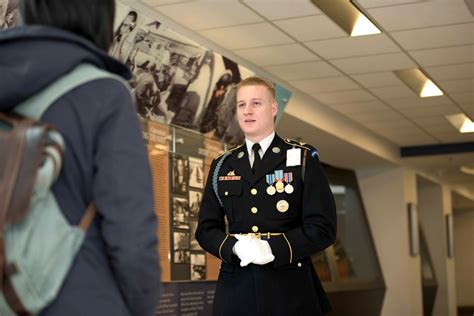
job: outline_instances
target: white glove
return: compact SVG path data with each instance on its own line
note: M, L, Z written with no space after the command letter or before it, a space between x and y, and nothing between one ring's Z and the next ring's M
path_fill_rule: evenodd
M253 239L256 244L257 244L258 248L258 254L256 258L252 261L252 263L261 265L265 265L266 264L273 261L275 258L272 252L271 248L268 242L269 241L258 239Z
M257 257L259 249L258 248L258 244L256 244L250 235L234 235L238 240L236 244L235 244L233 248L233 252L239 257L240 261L240 267L244 267L253 262Z
M256 239L249 235L237 235L235 236L238 240L233 248L233 252L238 256L241 261L240 264L242 267L246 266L251 263L262 265L266 264L273 261L274 257L272 253L271 248L268 242L264 240Z

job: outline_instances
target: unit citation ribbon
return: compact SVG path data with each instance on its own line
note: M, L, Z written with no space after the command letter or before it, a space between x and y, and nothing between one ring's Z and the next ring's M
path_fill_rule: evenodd
M275 170L275 172L274 172L277 183L275 185L276 191L279 193L283 193L284 191L284 187L283 178L284 174L283 170Z
M292 172L287 172L289 173L284 173L284 177L286 185L284 189L284 191L288 194L289 194L293 193L294 189L294 188L291 184L293 177Z
M269 185L266 190L267 194L270 195L274 195L276 191L275 186L274 188L273 184L275 181L275 175L273 174L267 174L266 177L266 181Z

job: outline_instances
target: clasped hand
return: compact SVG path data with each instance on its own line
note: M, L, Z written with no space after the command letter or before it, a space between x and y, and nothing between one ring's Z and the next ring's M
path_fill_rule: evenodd
M249 235L234 235L238 240L233 249L234 253L238 256L241 261L240 263L241 267L246 266L251 263L262 265L272 262L275 258L272 252L271 248L269 244L266 240L256 239Z

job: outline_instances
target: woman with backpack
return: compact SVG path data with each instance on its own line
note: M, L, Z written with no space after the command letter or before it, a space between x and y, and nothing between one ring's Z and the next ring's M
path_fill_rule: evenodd
M157 250L156 228L157 223L153 202L153 195L149 162L137 120L136 109L128 89L119 79L103 78L87 82L61 96L49 107L41 118L41 122L50 124L64 137L65 149L61 173L52 187L53 194L64 216L71 225L78 225L87 207L94 202L97 211L84 240L60 289L53 301L40 312L40 316L101 316L105 315L124 316L141 316L154 315L158 303L160 290L160 271ZM124 64L106 54L112 43L115 8L115 0L19 0L21 27L0 31L0 112L7 112L46 89L82 64L91 65L103 72L114 74L124 79L132 77L130 71Z

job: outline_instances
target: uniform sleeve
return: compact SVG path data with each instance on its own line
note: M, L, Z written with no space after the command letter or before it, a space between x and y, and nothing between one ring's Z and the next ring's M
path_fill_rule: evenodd
M235 237L227 235L226 232L224 216L224 210L220 205L212 187L212 175L218 161L214 160L211 166L207 181L199 214L199 219L195 237L203 249L215 256L228 263L237 264L240 262L237 256L233 253L232 249L237 241Z
M312 156L309 152L306 158L306 162L303 189L303 200L301 204L302 210L302 225L285 233L277 238L271 238L269 241L272 251L275 256L274 266L279 267L303 259L323 250L335 242L337 226L337 222L335 202L326 177L317 155Z
M103 105L100 115L100 124L94 156L94 175L93 186L94 196L101 222L101 230L106 246L107 254L119 288L132 315L137 316L150 316L154 314L159 301L160 285L160 270L157 252L157 240L156 236L157 220L154 210L154 204L150 168L145 147L140 132L134 105L129 91L120 82L111 84L110 103Z

